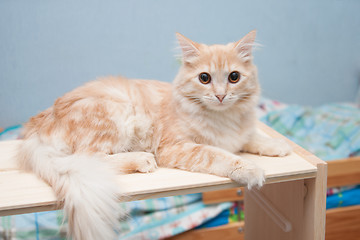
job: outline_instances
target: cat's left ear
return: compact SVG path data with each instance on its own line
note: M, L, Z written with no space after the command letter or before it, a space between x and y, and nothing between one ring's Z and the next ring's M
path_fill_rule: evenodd
M250 32L240 40L239 41L235 43L235 50L237 51L238 55L241 59L246 62L252 59L252 48L254 44L256 36L256 30L253 30Z
M176 33L176 36L178 40L180 46L182 50L182 54L183 60L184 62L191 63L191 62L194 58L198 57L200 53L199 48L199 44L187 38L179 33Z

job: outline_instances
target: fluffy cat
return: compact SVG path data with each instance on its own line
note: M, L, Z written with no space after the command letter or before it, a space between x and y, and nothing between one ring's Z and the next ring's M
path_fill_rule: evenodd
M256 68L252 62L252 47L256 34L253 30L239 41L225 45L205 45L194 42L179 34L177 36L182 52L183 63L172 85L164 82L145 80L130 80L119 77L110 77L91 82L72 91L57 99L53 106L29 120L25 127L24 140L19 150L19 164L25 170L33 172L51 185L64 208L69 224L69 236L76 240L114 239L117 220L119 216L118 199L120 192L113 178L117 173L148 172L156 170L157 166L182 169L213 174L230 178L249 187L262 186L264 181L264 172L252 162L235 154L241 151L270 156L284 156L292 150L285 142L263 137L255 131L256 118L255 109L260 91Z

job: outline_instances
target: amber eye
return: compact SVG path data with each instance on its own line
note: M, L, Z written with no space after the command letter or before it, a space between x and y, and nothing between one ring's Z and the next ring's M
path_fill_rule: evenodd
M230 83L237 83L240 79L240 73L236 71L234 71L230 73L228 79Z
M202 72L204 73L199 74L199 79L202 84L207 84L211 82L211 77L208 73Z

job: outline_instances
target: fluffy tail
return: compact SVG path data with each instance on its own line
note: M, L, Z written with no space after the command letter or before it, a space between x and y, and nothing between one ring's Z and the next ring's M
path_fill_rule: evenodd
M66 155L52 147L41 143L36 135L24 140L19 150L19 161L21 166L26 169L32 171L52 186L57 196L59 201L63 201L64 210L65 214L68 219L69 229L69 237L75 240L85 240L114 239L116 235L115 230L115 225L120 214L118 201L119 193L115 180L115 174L109 167L96 156L74 155Z

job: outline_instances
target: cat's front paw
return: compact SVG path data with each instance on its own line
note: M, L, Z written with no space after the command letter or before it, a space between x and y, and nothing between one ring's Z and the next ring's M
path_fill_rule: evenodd
M229 175L230 178L235 181L242 184L247 184L247 186L250 190L252 187L256 187L260 188L263 185L265 181L265 177L264 170L259 167L254 163L248 160L242 159L237 161L238 163L235 167L234 169Z
M282 139L272 139L267 142L267 143L260 147L259 148L259 154L261 155L275 157L283 157L288 155L292 152L292 148L287 142Z
M155 171L157 168L157 164L155 159L154 154L146 152L141 152L137 154L136 159L137 166L136 169L137 171L143 173L147 173Z

